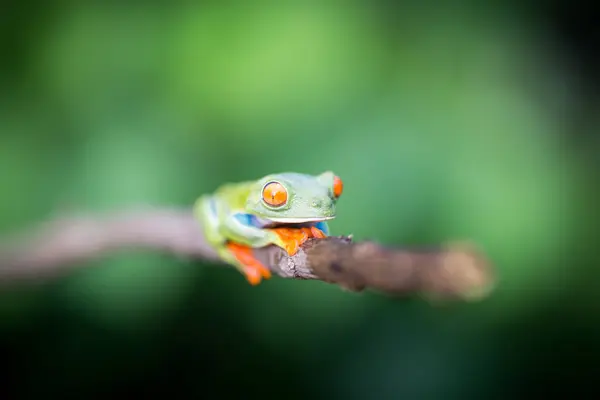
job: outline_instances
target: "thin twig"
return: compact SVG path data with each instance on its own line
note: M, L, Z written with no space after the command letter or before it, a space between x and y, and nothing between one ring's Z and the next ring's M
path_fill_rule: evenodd
M348 290L360 291L368 288L395 295L406 295L421 293L442 297L480 298L489 292L493 282L492 270L486 259L470 245L460 244L434 250L423 251L387 248L372 242L353 243L350 237L331 237L324 239L309 239L293 257L289 257L282 249L272 246L255 250L255 255L277 275L284 278L315 279L336 284ZM60 218L40 225L23 234L0 241L0 284L43 279L67 273L75 267L86 267L86 262L122 250L134 248L165 252L180 257L221 263L203 236L201 226L190 210L162 208L143 211L131 211L101 215Z

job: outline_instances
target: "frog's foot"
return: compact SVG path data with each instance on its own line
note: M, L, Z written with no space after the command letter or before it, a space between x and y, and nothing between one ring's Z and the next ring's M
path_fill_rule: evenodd
M311 237L319 239L326 238L327 236L325 233L318 228L314 226L311 226L310 229L311 233Z
M271 229L278 236L279 246L285 249L289 256L295 255L299 250L301 245L309 239L310 228L290 228L282 227Z
M322 231L315 227L289 228L281 227L283 228L275 228L271 230L278 236L280 247L285 249L289 256L295 255L299 250L302 244L306 242L310 238L325 238L326 236Z
M271 271L254 257L252 248L235 243L228 243L227 248L237 260L241 266L241 271L249 283L254 286L260 284L263 278L268 280L271 276Z

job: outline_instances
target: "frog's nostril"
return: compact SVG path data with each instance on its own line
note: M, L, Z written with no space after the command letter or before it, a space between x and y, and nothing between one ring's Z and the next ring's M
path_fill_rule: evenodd
M314 199L311 204L314 207L320 207L322 205L322 201L319 199Z

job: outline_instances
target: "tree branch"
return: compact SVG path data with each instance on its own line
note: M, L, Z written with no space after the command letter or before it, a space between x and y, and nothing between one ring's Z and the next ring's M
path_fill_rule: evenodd
M290 258L280 247L272 246L255 250L255 255L277 275L285 278L316 279L335 284L350 291L360 291L368 288L395 295L407 295L423 293L439 297L479 298L488 293L493 283L492 269L486 259L468 244L451 245L435 250L424 251L386 248L372 242L353 243L350 237L331 237L324 239L309 239L297 254ZM74 268L85 266L87 261L101 257L109 253L131 248L160 251L181 257L221 263L204 238L201 227L189 209L153 209L144 211L133 211L101 215L60 218L40 225L23 234L0 241L0 284L45 279L66 273Z

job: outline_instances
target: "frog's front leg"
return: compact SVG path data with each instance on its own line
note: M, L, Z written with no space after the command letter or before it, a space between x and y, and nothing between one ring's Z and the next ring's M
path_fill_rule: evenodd
M271 229L263 228L260 222L252 214L235 213L225 219L220 229L222 235L228 239L219 252L222 258L239 269L251 284L258 285L263 279L270 279L271 271L253 256L253 249L271 245L275 245L285 250L289 256L295 255L303 243L310 237L321 238L326 237L329 231L326 223L320 223L309 228L275 228Z
M299 250L302 244L310 238L316 238L320 239L328 236L329 232L328 226L326 222L322 221L308 227L298 228L281 227L270 229L270 230L277 235L278 239L273 243L285 249L289 256L295 255Z

